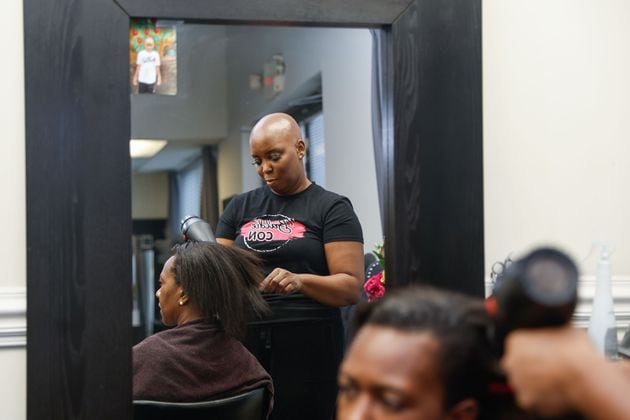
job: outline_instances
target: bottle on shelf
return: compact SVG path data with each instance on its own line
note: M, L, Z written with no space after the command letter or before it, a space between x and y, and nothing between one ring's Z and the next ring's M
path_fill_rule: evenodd
M588 329L588 333L593 342L600 352L608 358L614 359L618 357L618 349L617 334L612 292L610 255L609 246L605 243L600 243L600 257L597 265L596 286L595 296L593 301L592 312Z

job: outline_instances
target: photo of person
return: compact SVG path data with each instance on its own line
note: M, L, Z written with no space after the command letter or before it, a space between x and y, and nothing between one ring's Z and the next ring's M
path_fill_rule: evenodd
M155 93L155 87L161 85L162 80L161 79L160 67L161 63L159 54L154 49L155 43L152 37L148 36L144 41L144 49L137 54L136 68L132 82L133 86L138 86L138 93Z
M131 21L129 36L130 42L130 70L131 92L141 94L160 94L173 95L177 94L176 37L176 31L174 26L160 25L160 22L152 19L135 19Z

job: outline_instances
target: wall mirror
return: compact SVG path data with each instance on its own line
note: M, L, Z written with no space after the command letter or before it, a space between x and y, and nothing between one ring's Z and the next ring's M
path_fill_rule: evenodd
M131 95L133 261L134 269L134 338L153 332L155 281L172 245L180 240L179 221L187 214L200 215L214 227L225 202L233 195L261 186L260 180L250 163L248 141L249 129L258 118L270 112L288 112L298 121L309 144L306 162L309 178L321 186L349 197L363 225L366 253L382 240L372 130L372 76L373 36L368 29L226 25L216 25L158 20L146 31L132 34L132 43L142 45L143 36L153 37L154 27L161 34L165 26L177 34L178 82L179 91L175 97L167 98L160 95ZM134 157L134 144L150 142L164 143L162 148ZM345 176L350 171L354 177Z
M226 25L243 24L377 29L384 41L377 48L383 77L377 89L383 92L380 114L371 117L382 137L377 180L382 196L383 232L388 253L387 269L393 285L420 281L482 295L484 274L483 225L481 70L481 1L433 0L269 1L259 3L242 0L221 1L131 0L60 1L24 0L27 236L27 414L29 419L131 418L131 272L131 163L128 144L131 137L128 34L130 18L150 18Z

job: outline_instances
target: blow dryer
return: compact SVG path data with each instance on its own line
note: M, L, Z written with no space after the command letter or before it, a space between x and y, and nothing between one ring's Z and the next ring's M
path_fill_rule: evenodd
M495 321L495 338L502 349L502 341L508 333L516 329L558 326L569 323L573 314L577 302L578 274L577 267L570 257L558 250L550 248L541 248L533 251L524 257L509 265L504 272L502 280L496 287L492 295L486 301L486 309Z
M202 242L216 242L214 234L209 224L205 220L193 215L189 215L184 217L180 224L180 228L182 235L183 241Z
M552 248L539 248L509 265L503 273L502 280L498 282L493 293L486 301L486 310L494 320L494 333L491 338L499 357L503 354L505 338L511 331L522 328L535 328L559 326L569 324L577 302L578 270L572 259L560 251ZM497 381L490 383L489 389L496 406L510 407L515 417L520 411L513 402L512 392L502 372L497 372ZM581 414L569 413L560 417L553 417L557 420L586 420ZM504 418L513 418L509 413Z

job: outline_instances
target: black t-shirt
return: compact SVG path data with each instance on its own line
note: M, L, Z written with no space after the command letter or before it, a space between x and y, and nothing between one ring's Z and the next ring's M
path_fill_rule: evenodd
M350 241L363 242L361 226L349 200L345 197L328 191L315 184L311 184L308 188L298 194L287 196L276 195L266 186L244 193L232 199L218 222L216 237L233 240L235 245L254 252L263 260L265 275L278 266L294 273L306 273L318 275L329 275L324 249L324 244L337 241Z

